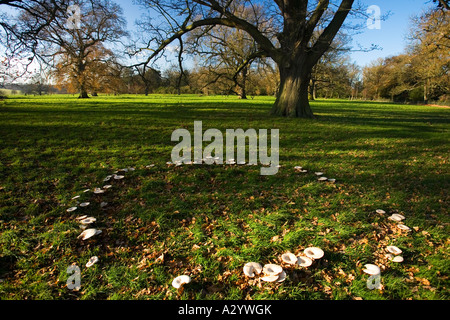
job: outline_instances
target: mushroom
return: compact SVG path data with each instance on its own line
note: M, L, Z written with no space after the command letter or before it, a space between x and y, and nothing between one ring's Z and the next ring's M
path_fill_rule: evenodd
M411 229L407 226L403 224L398 224L397 227L402 230L406 231L410 231Z
M106 202L101 202L100 207L103 208L107 206L109 204Z
M81 238L82 240L86 240L96 235L101 233L103 231L93 228L91 229L87 229L82 232L77 238Z
M149 164L151 165L147 165L146 168L151 168L155 166L155 164Z
M86 193L90 191L90 189L86 189L82 192Z
M177 289L178 289L185 284L189 283L191 282L191 278L187 275L183 275L176 277L172 282L172 286Z
M72 207L70 208L69 208L65 211L69 212L72 212L78 209L76 208L78 207Z
M82 220L88 217L87 215L83 215L83 216L76 217L76 220Z
M286 280L286 275L285 271L283 271L279 274L277 282L280 283Z
M80 195L76 195L78 196L74 196L72 199L72 200L76 200L76 199L80 198Z
M387 218L390 220L391 220L399 222L403 220L404 219L406 218L402 215L398 214L393 214L389 217Z
M272 276L278 276L283 270L281 266L274 264L265 264L263 268L263 272L265 275Z
M400 263L404 261L404 258L401 256L395 256L392 260L393 262Z
M319 259L323 257L324 255L324 251L321 249L317 247L309 247L304 250L304 254L308 257L315 260L315 259Z
M300 170L301 173L307 173L309 171L307 170Z
M292 253L288 252L281 255L281 260L286 263L291 264L296 264L297 262L297 257Z
M249 277L253 277L255 276L255 272L258 274L260 274L263 268L262 267L259 263L253 262L249 262L244 265L243 271L245 275Z
M315 175L320 176L321 176L325 173L321 172L315 172Z
M86 264L87 269L88 268L92 266L99 261L99 258L97 256L93 256L93 258L92 256Z
M263 277L260 279L266 282L274 282L278 280L279 279L279 275L267 275Z
M88 217L86 218L85 218L81 220L80 221L81 224L84 225L88 225L94 223L96 220L96 218L92 217Z
M386 212L385 211L381 209L378 209L377 208L376 213L381 214L385 214Z
M381 272L380 268L376 265L372 264L368 264L364 265L365 269L363 269L363 272L370 275L377 275L381 273Z
M311 265L313 261L311 258L303 256L299 256L297 260L297 264L301 266L302 267L307 267L311 266Z
M402 253L402 250L395 246L389 246L385 248L387 249L386 250L391 253L395 255L398 255Z
M318 178L318 181L326 181L329 179L326 177L322 177Z
M294 169L295 170L299 171L303 169L302 168L301 166L295 166Z
M104 184L103 189L108 189L112 187L112 185L105 185Z
M106 191L104 190L99 188L95 188L94 190L94 194L102 194Z
M114 175L114 179L117 180L121 180L122 179L126 177L122 175Z
M80 204L80 207L86 207L90 205L90 202L84 202Z
M328 182L335 183L336 181L336 179L332 178L334 179L328 179Z

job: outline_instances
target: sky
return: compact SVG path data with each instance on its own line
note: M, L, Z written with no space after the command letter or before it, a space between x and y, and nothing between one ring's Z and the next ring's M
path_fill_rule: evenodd
M386 21L381 21L380 29L371 29L367 28L360 34L354 36L353 41L354 49L358 48L358 44L366 48L371 47L372 44L376 45L382 49L368 52L352 52L351 55L352 60L362 67L377 59L395 55L402 53L407 44L406 38L410 25L410 18L414 15L420 14L427 6L432 5L430 0L361 0L362 3L368 6L375 5L379 7L382 15L391 12ZM134 0L121 0L117 2L123 7L128 23L129 30L134 27L134 21L140 17L142 13L142 9L138 6L133 4Z

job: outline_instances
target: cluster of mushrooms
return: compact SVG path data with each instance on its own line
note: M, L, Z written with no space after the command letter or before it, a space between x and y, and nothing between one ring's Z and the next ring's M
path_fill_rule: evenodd
M87 228L98 220L94 217L82 215L75 218L80 225L80 227L83 231L81 233L77 238L83 240L87 240L97 235L102 233L102 230L94 228ZM121 174L119 176L118 172L123 172L123 173L136 170L133 168L127 168L116 171L111 175L106 176L103 180L103 182L107 182L111 180L121 180L125 178L125 176ZM96 195L100 195L105 193L108 189L112 188L113 185L107 184L100 188L96 187L92 192ZM78 210L78 206L81 208L86 208L92 203L88 202L84 202L80 203L77 201L77 206L70 207L66 211L70 213ZM88 268L92 266L100 260L97 256L92 256L86 264ZM105 208L108 204L107 202L101 202L100 205L101 208ZM72 198L72 200L78 200L82 196L78 195ZM87 193L91 191L90 189L83 190L83 193Z
M246 277L253 278L257 275L261 275L259 279L265 282L275 282L282 283L286 278L286 274L281 265L273 264L266 264L263 266L256 262L250 262L245 264L243 268L243 272ZM303 251L303 255L296 256L296 255L290 252L285 253L281 255L280 259L283 263L294 266L297 265L301 267L308 267L312 265L313 261L322 258L324 254L323 250L317 247L308 247Z
M315 174L318 178L318 181L321 182L328 182L335 183L336 181L337 180L333 178L329 178L325 177L323 172L315 172ZM297 172L302 173L306 173L309 171L300 166L295 166L294 169Z

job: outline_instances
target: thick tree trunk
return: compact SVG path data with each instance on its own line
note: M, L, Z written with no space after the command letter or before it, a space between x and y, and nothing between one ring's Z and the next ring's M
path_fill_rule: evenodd
M80 90L80 94L78 98L80 99L84 99L89 98L88 93L84 86L82 86Z
M308 92L310 81L310 73L307 71L300 68L280 68L280 86L275 103L272 109L272 114L277 115L291 117L314 118L313 112L310 107L308 96Z
M240 85L237 85L240 87L239 98L244 100L247 99L246 90L246 86L248 70L249 69L245 68L242 71L242 81Z

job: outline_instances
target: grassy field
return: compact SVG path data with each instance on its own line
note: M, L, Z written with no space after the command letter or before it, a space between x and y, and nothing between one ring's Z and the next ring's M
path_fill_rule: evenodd
M337 100L320 100L312 103L317 120L288 119L268 116L273 99L260 97L246 101L231 97L201 97L191 96L142 96L98 97L83 101L71 96L32 97L16 96L0 102L0 299L449 299L449 130L450 110L446 108ZM173 130L184 127L192 132L196 120L203 121L203 129L216 128L225 133L225 129L280 129L280 169L276 176L260 176L260 166L230 165L197 165L169 166ZM245 262L278 263L280 255L287 251L299 253L308 246L320 246L326 255L308 268L284 266L288 277L283 283L266 283L248 279L241 273ZM95 225L102 233L86 241L77 238L81 231L76 219L81 214L97 218ZM103 179L117 170L130 167L136 168L124 174L124 179L111 182L112 187L103 196L82 190L104 186ZM361 271L368 262L380 265L382 289L368 290L366 283L369 277ZM81 268L81 289L75 292L67 288L67 268L73 263ZM396 263L385 259L385 247L393 244L403 251L404 263ZM189 274L193 281L178 291L171 286L172 279L181 274ZM411 228L410 232L401 231L394 222L387 219L392 212L405 215L404 224ZM337 181L333 184L317 182L316 170ZM66 209L77 205L77 201L92 203L69 214ZM100 261L88 269L84 264L95 254ZM296 173L293 166L303 166L309 173ZM386 214L375 213L375 209L384 209ZM101 209L100 202L109 202Z

